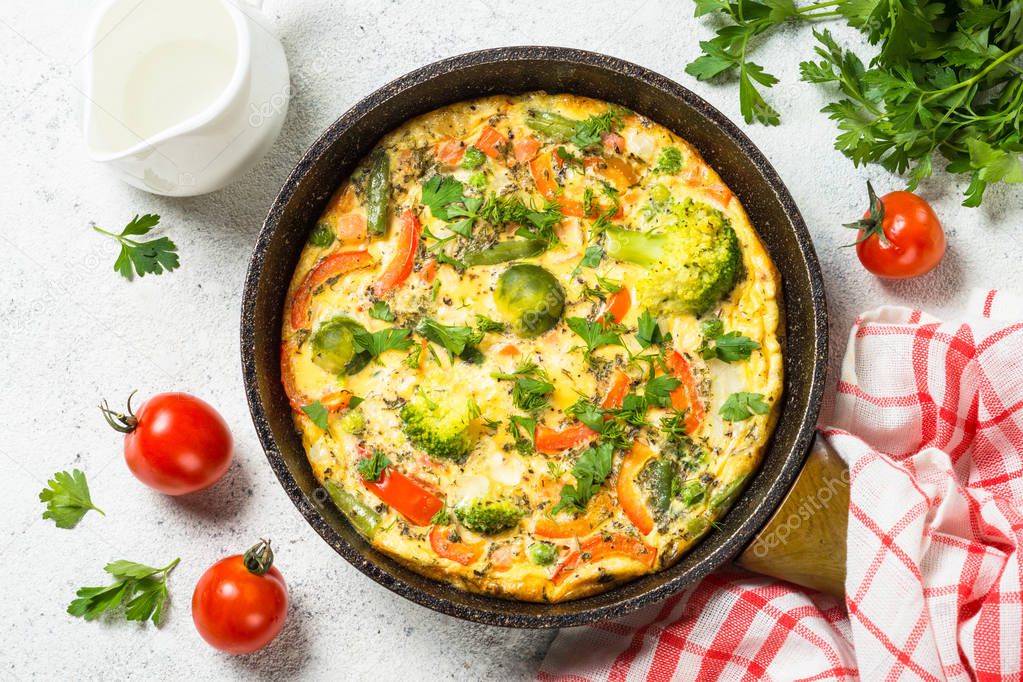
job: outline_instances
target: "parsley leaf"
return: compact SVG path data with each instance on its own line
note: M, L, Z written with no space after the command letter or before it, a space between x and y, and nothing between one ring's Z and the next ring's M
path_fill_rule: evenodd
M638 326L636 338L642 348L645 349L653 345L659 345L669 340L671 336L662 331L656 318L653 317L648 310L644 310L638 318Z
M94 230L117 240L122 247L114 264L114 270L130 281L136 275L142 277L149 273L157 275L177 269L179 265L176 245L167 236L147 241L139 241L130 237L146 235L159 224L160 217L154 213L141 216L136 215L120 234L115 234L92 225Z
M728 363L740 361L749 359L753 350L760 348L761 344L737 332L724 333L724 326L722 321L716 318L710 318L701 322L701 330L703 337L699 351L703 358L709 360L715 358Z
M584 398L580 398L571 406L566 411L569 415L573 416L588 427L599 434L602 433L605 427L605 413L603 409Z
M429 317L424 317L416 326L415 331L428 340L443 347L448 351L449 359L453 360L456 355L469 363L480 359L479 351L474 347L482 338L482 333L467 326L444 325Z
M318 428L324 431L328 431L328 418L329 412L318 399L312 403L302 406L302 410Z
M47 509L43 513L42 518L53 520L58 528L73 529L89 510L94 510L105 516L103 511L93 505L85 474L77 468L70 472L62 471L55 473L48 482L48 486L39 493L39 500L47 505Z
M395 327L391 327L373 332L369 332L363 328L353 329L356 353L367 352L375 359L385 352L391 350L397 350L402 351L407 350L414 345L414 341L410 339L411 331L407 329Z
M730 422L747 420L755 414L760 415L766 414L770 408L768 404L763 401L763 393L738 392L730 395L721 406L719 412L723 419Z
M382 301L375 301L369 310L368 314L372 318L387 322L392 322L396 319L394 314L391 310L386 302Z
M620 333L620 325L606 325L599 322L592 322L582 318L567 318L566 322L570 329L582 338L587 348L587 355L599 347L611 345L624 346Z
M537 424L537 420L533 417L521 415L512 415L509 419L509 431L515 440L516 449L523 454L531 454L535 451L534 440L534 436Z
M615 127L621 124L621 118L610 110L602 114L592 116L578 123L570 140L582 150L600 143L603 135L612 132Z
M647 403L652 406L661 407L670 407L672 403L670 393L681 385L680 381L672 376L667 374L652 377L646 384L644 388L644 397Z
M429 207L432 215L437 218L447 222L450 218L447 208L451 205L464 200L463 184L451 176L438 174L428 179L422 186L422 203Z
M561 511L567 511L574 514L584 513L589 501L598 491L611 472L613 448L610 443L601 443L584 451L573 466L571 472L576 480L575 485L567 484L561 489L559 502L554 506L551 513L555 514Z
M375 449L370 456L361 458L357 463L356 468L361 477L368 482L379 482L383 476L385 471L392 463L385 453Z
M160 624L167 595L167 578L180 559L176 559L165 567L157 568L123 560L116 561L107 565L104 570L116 579L108 586L81 587L76 594L77 598L67 608L69 614L90 621L105 613L125 604L124 616L127 620L140 621L151 620L156 626Z

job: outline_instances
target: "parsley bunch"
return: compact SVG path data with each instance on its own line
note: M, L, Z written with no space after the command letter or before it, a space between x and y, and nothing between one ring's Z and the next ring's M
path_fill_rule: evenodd
M839 98L823 108L840 130L835 146L858 165L872 162L898 173L908 173L910 190L932 173L936 151L948 161L945 170L970 176L964 206L980 206L986 186L992 182L1023 183L1023 71L1019 59L1023 54L1023 0L1002 0L955 3L933 0L829 0L797 8L793 0L696 0L696 16L713 15L726 19L715 38L699 43L704 53L685 68L700 81L725 76L738 76L741 112L746 121L777 125L781 118L762 93L779 81L749 58L756 38L788 23L840 19L860 30L878 51L867 65L852 51L841 48L827 30L814 31L818 61L804 61L799 67L803 81L836 86Z
M69 614L90 621L109 611L116 610L120 605L125 604L124 615L127 620L140 621L151 620L156 626L160 623L168 593L167 586L168 576L181 559L176 559L166 566L158 568L124 560L120 560L109 563L103 569L115 579L111 585L80 588L67 610Z

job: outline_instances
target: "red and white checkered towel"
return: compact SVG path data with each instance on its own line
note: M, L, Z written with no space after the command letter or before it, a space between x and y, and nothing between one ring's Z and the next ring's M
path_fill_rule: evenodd
M1023 524L1023 301L995 291L975 295L969 321L941 322L918 311L887 307L864 314L853 327L830 423L821 430L852 471L845 604L823 594L730 568L716 572L695 587L621 621L561 631L536 677L541 680L711 680L949 679L1020 680L1023 673L1023 611L1021 607Z

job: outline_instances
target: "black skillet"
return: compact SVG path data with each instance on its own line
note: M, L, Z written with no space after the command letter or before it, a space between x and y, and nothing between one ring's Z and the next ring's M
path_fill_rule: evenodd
M246 278L241 321L241 348L246 391L254 423L272 469L309 524L345 559L374 580L412 601L460 618L502 626L538 628L573 626L622 615L686 588L745 549L786 497L810 450L824 385L827 351L827 317L821 273L806 226L787 189L767 159L735 125L705 101L672 80L620 59L579 50L549 47L509 47L469 53L425 66L379 89L346 112L307 150L272 204L257 241ZM329 196L382 136L411 118L452 102L498 93L519 93L533 90L571 93L618 103L664 125L692 143L739 197L782 275L784 296L784 364L786 387L781 416L762 466L721 523L673 567L587 598L553 605L516 602L470 594L420 576L371 548L328 501L310 471L279 377L280 337L284 297L300 252Z

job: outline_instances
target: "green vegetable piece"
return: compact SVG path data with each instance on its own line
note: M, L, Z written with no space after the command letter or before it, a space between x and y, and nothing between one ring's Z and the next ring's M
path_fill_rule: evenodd
M697 480L692 480L685 484L680 491L679 496L684 506L688 508L697 504L703 500L706 492L705 486Z
M366 419L363 410L351 407L342 414L337 423L338 428L343 432L355 435L360 435L365 431L366 425Z
M540 239L514 239L497 243L484 249L466 252L462 257L462 262L467 266L491 265L534 257L543 253L548 247L548 242Z
M706 517L700 516L689 519L686 525L686 534L694 538L703 534L710 524L709 520Z
M741 491L748 475L743 475L730 481L715 492L708 502L708 506L712 509L727 509L738 495Z
M370 155L370 168L367 189L366 209L368 231L373 234L382 235L386 233L388 225L388 210L391 191L389 158L385 150L377 149Z
M682 155L680 149L673 147L666 147L660 151L657 160L654 171L658 173L669 174L676 174L681 170L682 162ZM668 197L660 198L660 199L651 192L651 198L657 201L663 201Z
M486 160L486 155L480 150L474 146L469 146L465 151L461 163L462 168L469 170L475 170L484 164Z
M369 358L358 358L356 335L363 328L356 321L346 316L337 316L322 323L316 330L311 339L312 361L326 371L340 375L353 373L364 367Z
M674 491L676 483L676 472L674 464L668 458L657 458L648 463L642 476L650 481L651 494L649 501L651 507L656 513L661 514L667 512L674 497Z
M506 269L499 277L493 294L495 303L502 318L512 329L515 334L523 338L532 338L548 331L555 326L560 319L564 309L565 293L559 282L551 273L539 266L531 264L515 264Z
M574 134L579 121L568 118L554 112L529 110L527 114L526 125L532 129L558 141L567 142Z
M321 221L316 227L310 235L308 240L311 245L321 248L329 247L335 241L335 234L331 225Z
M392 322L396 319L394 314L387 303L383 301L375 301L368 312L369 316L372 318L387 322Z
M381 516L370 507L361 501L353 494L343 489L331 480L324 481L324 486L333 502L357 531L369 540L372 540L381 522Z
M701 315L727 295L733 288L740 273L741 252L737 236L726 218L717 210L688 199L673 206L675 221L657 233L632 231L618 226L609 226L606 230L605 250L609 257L642 265L645 271L636 283L637 294L642 304L655 315L668 316L683 314Z
M69 529L74 528L87 512L94 510L105 516L105 513L93 504L85 475L80 469L75 469L70 472L64 471L56 472L47 483L48 487L44 488L39 494L39 500L48 506L42 515L42 519L52 519L58 528Z
M513 527L518 524L524 513L520 508L506 500L493 500L482 498L477 498L459 504L454 509L455 516L462 525L469 530L480 534L489 535L495 534Z
M554 544L544 541L531 543L527 548L527 555L531 562L539 566L549 566L554 564L558 556L558 549Z
M411 400L402 407L399 414L405 435L412 444L434 458L451 460L457 463L464 463L477 437L479 411L475 404L463 394L448 387L429 389L420 387Z

